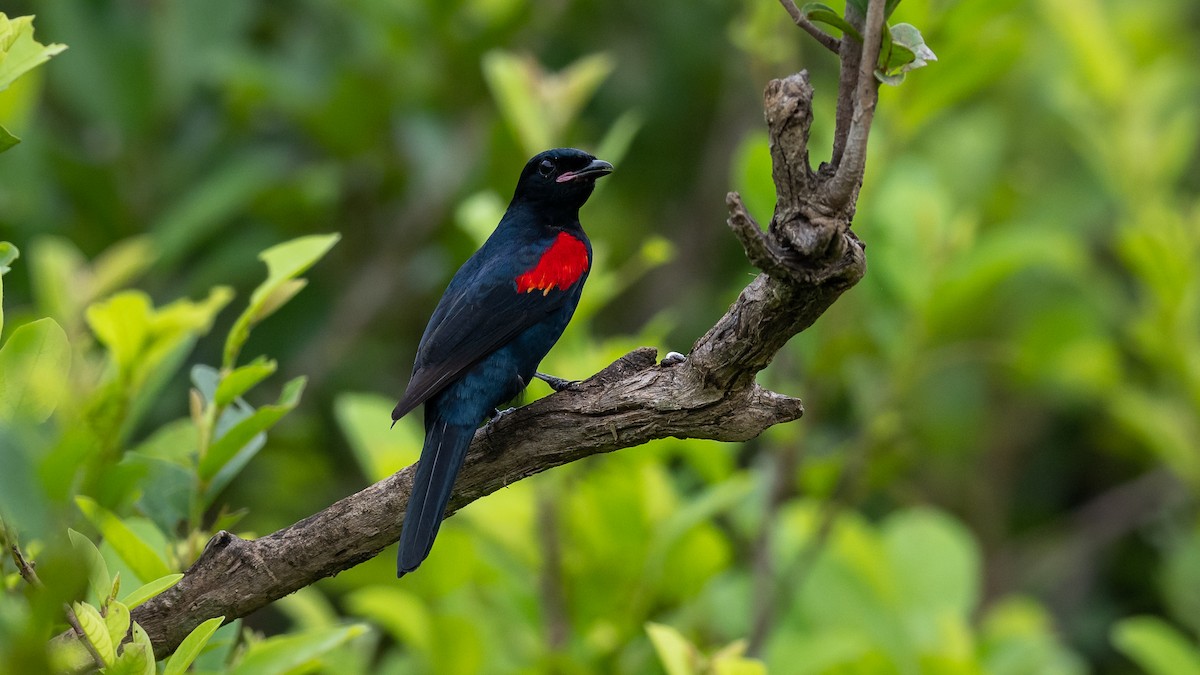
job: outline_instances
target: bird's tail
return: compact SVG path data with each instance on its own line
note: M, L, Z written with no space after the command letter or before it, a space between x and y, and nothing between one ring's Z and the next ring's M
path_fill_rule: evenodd
M438 532L456 478L477 427L456 425L435 417L428 422L426 436L404 517L399 546L397 565L398 577L416 569L428 555Z

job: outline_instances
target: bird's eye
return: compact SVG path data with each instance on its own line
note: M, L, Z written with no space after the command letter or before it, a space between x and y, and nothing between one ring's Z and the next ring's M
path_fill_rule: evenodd
M539 168L539 173L543 176L548 176L554 171L555 167L555 163L549 159L545 159L540 163Z

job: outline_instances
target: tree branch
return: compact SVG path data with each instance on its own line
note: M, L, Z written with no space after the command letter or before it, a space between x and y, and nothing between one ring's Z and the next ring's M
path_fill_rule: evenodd
M796 25L804 30L820 44L835 54L839 53L842 40L824 32L809 20L805 18L793 0L780 0L780 3L788 13Z
M870 0L863 28L864 41L858 62L853 95L854 109L846 134L844 145L826 196L830 201L827 205L835 210L852 207L865 170L867 141L878 96L878 82L874 75L881 48L885 0ZM844 59L842 65L842 85L846 85L846 72L854 67ZM852 5L847 2L848 18ZM843 97L839 91L839 102Z
M448 514L517 480L581 458L668 437L746 441L769 427L799 418L804 410L800 400L761 388L754 379L792 337L809 326L865 273L864 247L850 229L854 201L838 206L828 176L815 175L808 164L808 133L811 122L812 89L804 72L768 84L764 99L777 193L776 211L766 232L757 225L735 193L729 196L730 224L754 264L765 271L753 280L711 329L694 344L687 361L659 363L655 349L643 348L629 353L588 380L507 414L478 432L457 481ZM133 617L149 634L159 658L169 655L195 626L213 616L242 617L298 589L367 560L398 539L415 467L411 466L293 525L253 541L219 531L179 583L134 610ZM874 97L855 100L855 123L869 124ZM876 15L883 2L872 0L869 14ZM867 33L879 37L879 25ZM849 138L865 143L865 134Z

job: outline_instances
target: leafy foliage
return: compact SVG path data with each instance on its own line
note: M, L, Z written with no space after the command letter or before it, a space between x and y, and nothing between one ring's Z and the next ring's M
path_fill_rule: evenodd
M43 45L33 38L33 16L23 16L11 19L4 13L0 11L0 92L4 91L19 77L65 50L67 46L60 44ZM4 152L17 144L21 140L0 125L0 152Z
M876 77L896 81L936 49L940 63L882 91L855 228L868 245L869 275L776 359L763 384L805 398L807 418L739 447L676 439L579 463L513 485L450 519L422 571L396 583L388 552L243 621L205 623L165 665L169 672L797 672L1061 673L1188 672L1196 656L1200 418L1200 203L1195 182L1200 114L1191 3L1025 0L952 3L886 2L889 25ZM426 316L452 271L494 227L523 160L546 145L579 145L618 165L582 214L598 256L582 307L543 369L578 379L643 343L684 352L749 280L749 267L723 225L722 192L732 184L763 223L773 209L773 181L756 95L767 78L808 68L818 92L812 147L815 165L833 132L827 104L837 82L831 57L801 34L774 3L532 3L527 0L385 3L172 2L148 5L15 0L19 14L37 14L38 33L72 48L0 91L0 122L25 140L0 158L0 240L0 389L0 507L5 539L38 565L35 589L10 557L0 566L0 671L51 672L95 661L81 643L48 643L67 628L63 605L79 608L111 672L148 672L143 640L124 612L173 584L219 528L254 537L287 524L414 461L423 431L416 415L387 426ZM804 5L810 19L843 32L843 7Z

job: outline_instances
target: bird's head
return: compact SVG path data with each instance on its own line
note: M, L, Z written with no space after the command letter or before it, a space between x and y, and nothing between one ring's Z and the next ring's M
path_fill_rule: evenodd
M518 181L513 201L523 201L531 203L542 203L568 209L577 209L584 204L594 189L596 179L612 172L614 166L581 150L569 148L558 148L539 153L526 164Z

